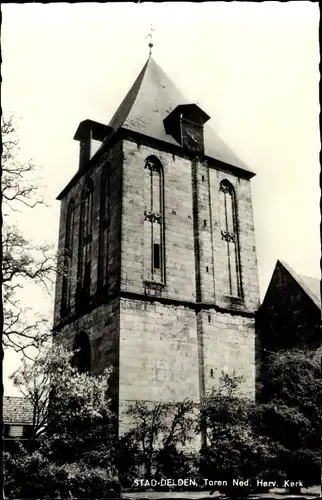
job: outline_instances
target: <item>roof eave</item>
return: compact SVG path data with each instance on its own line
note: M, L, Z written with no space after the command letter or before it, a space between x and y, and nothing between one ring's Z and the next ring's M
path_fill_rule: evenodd
M178 144L172 144L157 138L151 137L125 127L121 127L110 135L104 142L101 147L89 161L86 169L82 172L78 171L76 173L70 181L59 194L56 199L59 201L64 197L74 184L74 183L89 171L94 164L96 164L100 156L113 141L119 137L123 137L124 139L133 138L139 142L152 143L161 147L166 150L179 155L183 153L188 156L194 159L195 155L187 150L183 150L182 146ZM203 155L204 160L205 159L216 168L227 171L230 171L234 173L239 177L250 179L257 175L253 171L227 163L208 155Z
M86 166L84 170L80 172L79 169L76 173L65 187L59 194L56 198L56 200L61 201L77 180L78 180L84 175L96 164L100 157L106 150L107 147L113 142L115 141L120 134L119 133L121 129L115 131L104 141L102 145L89 161Z
M155 138L127 128L123 127L119 130L122 130L124 138L131 137L142 140L140 142L146 141L148 143L153 143L162 146L163 149L167 149L171 152L174 152L180 155L183 153L188 156L195 159L196 155L188 150L184 149L178 144L172 144L161 139ZM213 163L215 168L218 168L235 172L239 177L243 177L249 179L253 178L257 174L249 169L248 169L229 164L222 161L214 157L207 155L203 155L203 158Z

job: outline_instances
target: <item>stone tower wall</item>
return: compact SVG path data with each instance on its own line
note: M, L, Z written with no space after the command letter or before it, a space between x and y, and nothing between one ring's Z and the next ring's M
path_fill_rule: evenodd
M93 202L91 289L92 300L78 311L75 302L75 296L77 281L81 193L87 176L83 175L71 188L61 202L61 209L58 250L59 256L63 254L66 237L66 220L68 205L74 198L76 210L75 216L74 243L72 270L71 308L67 316L61 318L62 284L62 277L59 272L57 276L55 298L54 328L68 349L73 349L75 337L82 329L87 333L91 348L91 365L94 373L102 373L106 367L110 366L113 370L111 381L111 389L114 396L118 401L119 351L119 299L116 294L119 287L120 265L120 242L122 167L122 152L121 141L111 147L103 156L100 161L87 175L91 178L94 187ZM111 277L109 281L109 290L102 295L97 293L98 271L100 212L100 203L101 181L103 170L106 164L109 164L111 177L110 224L110 248L109 271ZM58 264L62 265L62 258ZM107 293L111 296L109 300Z
M110 225L110 253L109 272L111 277L109 285L109 291L111 294L116 293L119 287L120 263L120 240L121 206L122 166L122 145L120 141L108 150L103 156L100 162L94 167L90 171L87 175L83 175L71 188L61 202L59 237L58 245L59 263L60 269L64 261L62 257L65 245L66 235L66 220L68 207L71 200L74 199L76 211L75 218L74 238L72 272L71 307L70 316L71 321L75 316L75 296L77 281L77 271L79 243L80 217L81 192L88 175L92 181L94 188L93 198L92 241L91 291L92 298L94 297L97 291L100 221L100 196L102 172L106 164L110 165L111 178ZM62 288L62 276L60 271L57 276L55 298L54 326L56 326L62 321L61 314Z
M113 371L111 377L111 392L118 400L119 374L119 341L120 317L119 298L115 298L108 304L103 304L91 311L84 314L62 327L59 331L60 338L67 349L72 350L74 345L75 335L82 330L86 332L90 341L91 351L91 361L92 373L101 374L105 368L110 367Z
M178 401L186 397L198 401L201 394L217 385L222 372L244 376L242 391L253 397L255 393L255 332L253 315L259 304L259 293L250 184L249 180L239 178L230 172L209 167L206 161L193 163L189 158L177 156L130 140L123 142L123 168L121 290L127 294L120 302L120 412L122 416L125 407L136 400L151 401ZM156 288L144 284L144 211L143 180L145 159L151 155L155 156L162 162L164 173L164 207L166 278L166 287ZM243 300L236 302L225 296L222 284L222 268L226 265L220 227L219 184L224 179L228 179L234 187L236 194L239 231L239 241L243 294ZM126 417L121 417L121 427L126 427ZM195 254L197 241L199 257ZM200 306L196 308L196 301L200 302Z
M234 371L239 376L243 376L244 380L241 385L241 389L244 393L253 398L255 397L255 334L254 319L233 314L217 312L215 310L203 311L202 315L204 342L204 361L205 387L206 391L217 386L222 372L232 375Z
M166 269L165 273L166 287L158 292L158 296L183 301L195 301L195 273L192 204L191 164L189 159L179 157L157 149L126 140L123 144L123 189L122 212L122 248L121 291L133 292L142 294L155 295L154 290L145 285L144 280L144 200L143 193L144 171L144 163L146 158L151 155L155 155L162 163L164 172L164 213Z
M244 376L243 390L253 397L255 389L255 332L253 316L259 301L259 294L250 185L249 181L206 161L197 161L130 140L123 140L112 147L89 173L94 183L93 212L92 283L92 301L81 311L76 311L74 301L69 317L61 320L60 315L61 293L61 278L57 280L56 294L55 323L67 346L72 348L76 333L83 329L88 333L91 345L93 371L100 374L107 365L113 366L113 391L119 401L121 429L124 422L124 408L134 400L153 401L178 401L187 397L196 401L208 390L217 384L222 371ZM144 281L144 208L143 185L145 159L153 154L162 162L164 178L165 285L156 287ZM225 295L222 285L222 270L225 263L220 224L219 186L222 179L228 179L236 191L243 300L235 301ZM110 161L111 177L110 280L108 293L103 297L97 294L97 269L99 250L99 229L100 189L103 166ZM84 175L74 185L62 201L59 237L59 250L64 249L67 206L73 197L76 203L76 222L73 271L73 297L76 289L79 230L80 198L85 179Z

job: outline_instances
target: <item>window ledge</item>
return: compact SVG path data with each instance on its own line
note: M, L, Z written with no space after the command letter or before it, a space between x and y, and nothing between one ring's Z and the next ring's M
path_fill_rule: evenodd
M224 297L226 299L232 300L231 301L236 303L243 304L244 300L242 297L238 296L231 295L229 294L225 294Z
M150 288L157 289L163 288L165 287L165 283L164 282L160 282L151 280L144 280L144 282L143 282L145 286Z

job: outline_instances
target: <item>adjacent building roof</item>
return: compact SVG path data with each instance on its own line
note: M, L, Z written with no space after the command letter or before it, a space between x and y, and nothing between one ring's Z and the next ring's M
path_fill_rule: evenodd
M277 261L284 267L303 290L321 310L321 280L317 278L308 277L297 274L288 264L283 261Z
M178 145L175 139L170 135L165 132L163 120L179 105L186 104L192 104L181 93L170 79L158 65L150 56L143 68L114 115L108 125L116 131L121 127L168 143ZM242 169L250 173L253 173L234 153L207 123L204 128L205 150L205 155L213 158L225 163Z
M31 405L25 398L21 397L11 397L5 396L3 399L3 420L5 424L31 425L33 420L33 410Z

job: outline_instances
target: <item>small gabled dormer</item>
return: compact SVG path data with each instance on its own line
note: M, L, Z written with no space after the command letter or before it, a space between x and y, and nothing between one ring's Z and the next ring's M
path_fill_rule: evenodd
M94 155L104 140L112 130L110 127L95 121L88 119L80 123L73 139L80 142L79 170L82 171L85 167L88 162Z
M202 155L204 154L204 125L210 118L197 104L187 104L185 105L179 105L163 120L166 133L170 135L183 147L197 154Z

